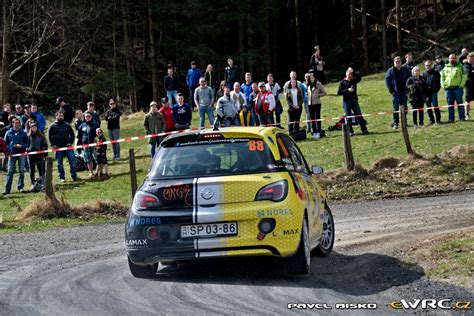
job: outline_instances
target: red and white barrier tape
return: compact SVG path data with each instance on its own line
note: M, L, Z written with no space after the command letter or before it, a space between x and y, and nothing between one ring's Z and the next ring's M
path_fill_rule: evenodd
M72 150L91 147L95 147L103 145L132 141L149 138L156 137L171 135L184 132L191 131L199 130L202 128L190 128L190 129L175 131L158 133L156 134L143 135L132 137L127 137L115 140L111 140L99 143L86 144L80 145L63 147L59 148L54 148L46 150L35 151L29 152L25 152L17 154L6 155L5 157L15 157L49 153L52 152L54 153L60 151ZM331 120L338 120L346 118L346 116L338 116L340 117L324 118L312 120L305 120L290 122L287 124L303 123L320 121ZM395 113L399 113L402 111L392 111L390 112L382 112L370 113L358 115L347 116L349 118L354 118L366 116L379 115L390 115ZM464 104L460 105L447 105L443 106L431 107L420 109L411 109L405 111L407 112L423 111L431 109L455 107L461 106L465 106ZM268 124L265 126L274 126L278 124Z

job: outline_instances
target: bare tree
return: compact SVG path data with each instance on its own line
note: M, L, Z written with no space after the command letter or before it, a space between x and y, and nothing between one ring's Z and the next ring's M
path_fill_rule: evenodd
M396 0L396 19L397 37L397 48L400 53L402 52L402 46L401 27L401 17L400 0Z
M149 55L151 66L152 82L153 100L157 102L159 98L158 81L158 69L157 65L155 44L154 35L154 24L152 16L152 11L151 7L152 1L148 0L147 5L148 3L148 19L150 47L150 53Z
M295 10L295 23L296 43L296 57L297 61L298 73L301 73L302 69L301 58L301 49L300 28L300 21L299 4L298 0L294 0Z
M363 44L364 65L364 69L367 73L369 70L369 54L368 43L367 26L366 5L366 0L361 0L361 10L362 14L361 21L362 26Z
M385 68L387 65L387 48L386 29L387 31L386 24L386 17L385 0L381 0L381 21L382 41L382 66Z
M3 0L3 13L2 17L3 23L3 47L2 52L1 83L1 87L0 91L1 95L1 100L2 104L8 102L9 86L9 67L10 41L11 23L10 4L10 0Z

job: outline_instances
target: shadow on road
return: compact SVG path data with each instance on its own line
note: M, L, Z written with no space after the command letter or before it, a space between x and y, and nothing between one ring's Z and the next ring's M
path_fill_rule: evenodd
M342 293L359 296L378 293L394 286L409 284L423 277L423 270L418 266L408 265L393 257L383 255L368 253L360 255L350 256L334 252L329 257L325 258L312 257L312 274L305 277L293 277L286 274L285 262L281 259L268 257L250 258L217 259L193 262L186 262L176 268L169 266L160 269L154 280L161 282L171 282L217 284L267 286L314 288L327 288Z

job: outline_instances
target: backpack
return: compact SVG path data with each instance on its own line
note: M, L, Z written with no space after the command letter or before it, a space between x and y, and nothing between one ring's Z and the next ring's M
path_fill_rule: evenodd
M40 177L36 178L33 184L31 191L34 192L44 192L45 190L45 180L43 175L42 177Z
M299 141L304 140L307 138L306 131L306 129L299 129L301 130L296 130L291 132L290 135L295 141Z

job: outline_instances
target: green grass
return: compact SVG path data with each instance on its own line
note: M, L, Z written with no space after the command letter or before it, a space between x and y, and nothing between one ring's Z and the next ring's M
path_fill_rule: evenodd
M68 202L75 205L100 199L115 199L128 206L131 202L129 167L127 158L129 149L135 148L138 184L140 184L146 175L150 162L147 139L121 143L121 153L123 160L118 162L110 161L108 170L114 175L107 181L92 181L84 180L76 182L57 183L60 189L57 195L64 194ZM363 166L368 167L376 160L385 156L403 157L407 155L400 130L391 130L391 115L381 116L374 115L366 117L371 135L360 135L359 127L355 127L356 135L351 138L355 160ZM474 120L452 124L444 124L409 130L413 147L419 153L425 154L438 153L448 149L457 144L472 144L472 133L474 125ZM327 137L317 140L309 139L299 144L310 165L319 165L328 170L344 167L344 157L341 131L327 132ZM391 111L391 98L385 87L382 73L366 77L359 85L359 101L363 113L375 113L383 111ZM16 176L12 188L12 193L6 197L0 197L0 214L5 224L11 225L20 208L24 208L32 199L42 198L43 194L33 193L21 194L16 192ZM326 118L336 117L342 115L342 97L336 95L338 83L326 85L328 96L322 98L322 116ZM142 118L135 118L121 121L121 137L143 135ZM0 188L4 189L6 173L2 172L0 178ZM198 113L193 112L193 127L198 126ZM322 123L325 130L337 120L329 120ZM444 95L440 91L439 98L440 105L446 105ZM442 120L447 121L447 109L442 109ZM29 178L25 173L25 188L29 189ZM65 162L66 177L70 178L67 161ZM82 172L78 175L83 179L87 178L87 172ZM62 225L69 223L58 221L54 224ZM111 157L111 146L109 145L109 160ZM56 182L57 176L55 169L53 176ZM285 112L282 121L288 120ZM408 115L409 125L412 117ZM428 122L427 114L424 121ZM303 113L302 119L306 118Z
M448 278L454 276L458 276L473 277L474 257L473 253L474 249L474 237L470 236L464 236L457 239L446 241L435 246L431 253L432 258L436 261L436 265L432 268L427 270L427 274L430 276L434 276L442 278Z

